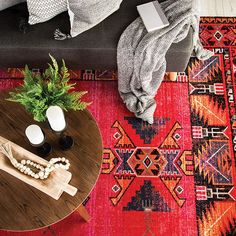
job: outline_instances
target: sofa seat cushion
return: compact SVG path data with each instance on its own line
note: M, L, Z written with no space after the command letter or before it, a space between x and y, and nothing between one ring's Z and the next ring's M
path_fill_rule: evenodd
M1 30L0 41L0 67L23 67L26 63L31 67L41 67L46 66L49 59L48 54L50 53L58 59L64 58L70 68L78 68L83 69L87 68L100 69L116 69L116 53L117 45L120 35L131 22L139 16L135 6L150 1L148 0L123 0L120 9L93 28L72 39L63 41L56 41L53 37L54 30L58 28L63 32L69 33L70 28L69 17L66 11L47 22L30 26L28 32L24 34L18 30L18 22L20 17L28 17L26 2L0 12L0 26ZM190 56L192 47L192 32L190 31L188 37L181 42L172 45L167 54L167 66L168 71L180 71L184 70Z

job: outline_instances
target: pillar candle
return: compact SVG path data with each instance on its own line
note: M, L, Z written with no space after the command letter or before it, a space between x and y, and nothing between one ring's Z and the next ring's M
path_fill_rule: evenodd
M59 106L51 106L47 109L46 114L47 118L50 125L53 131L59 132L63 131L66 127L66 123L63 111Z
M38 125L33 125L35 124L28 126L25 131L25 133L28 139L32 145L38 145L42 144L45 138L45 137L41 129Z

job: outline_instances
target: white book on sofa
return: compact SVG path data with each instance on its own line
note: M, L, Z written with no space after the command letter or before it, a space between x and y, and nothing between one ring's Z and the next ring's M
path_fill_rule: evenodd
M152 32L152 31L160 29L165 27L169 25L168 19L166 17L158 1L155 1L140 5L139 6L138 4L137 9L142 20L148 32Z

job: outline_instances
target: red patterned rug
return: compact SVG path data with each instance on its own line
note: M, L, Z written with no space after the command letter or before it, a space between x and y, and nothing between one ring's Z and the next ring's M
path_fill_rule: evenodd
M236 167L235 163L236 149L236 114L235 110L236 78L236 18L201 18L200 36L204 46L215 51L215 56L204 62L200 62L195 58L191 58L186 73L179 74L177 82L163 82L157 94L157 106L154 125L149 125L135 118L126 109L119 98L115 72L89 70L72 72L72 78L82 80L79 84L80 89L89 91L88 99L94 101L90 109L96 118L102 132L104 147L102 171L96 186L86 202L86 206L92 217L91 223L84 223L76 212L59 223L43 229L27 233L14 233L1 231L0 236L11 236L15 235L30 236L44 235L49 236L57 235L68 236L140 236L145 235L168 236L207 236L236 235ZM14 87L20 80L21 74L19 68L0 72L0 89Z

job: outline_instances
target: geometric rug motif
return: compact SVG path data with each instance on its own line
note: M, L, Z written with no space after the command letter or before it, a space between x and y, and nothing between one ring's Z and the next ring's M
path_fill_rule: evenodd
M195 167L194 180L195 178L196 204L197 219L199 234L200 236L207 235L211 236L216 235L236 235L236 201L236 179L235 175L236 139L236 122L235 98L236 64L236 22L235 18L201 18L200 36L204 46L215 51L215 56L205 62L201 62L192 57L187 70L189 78L189 93L191 109L191 115L193 146L193 152Z
M143 139L145 144L151 144L151 142L154 136L157 135L158 135L158 130L163 126L165 126L166 122L170 120L167 118L154 118L154 121L152 125L150 125L146 122L142 121L141 119L137 121L138 120L134 117L125 117L125 120L128 120L128 123L135 129L137 134L140 135L140 138Z
M126 211L133 211L131 210L138 211L144 211L148 209L152 210L153 211L164 212L168 212L171 210L168 205L158 191L155 191L155 188L150 181L145 180L143 186L141 186L140 190L137 191L135 196L131 198L131 202L129 202L127 206L123 208Z
M163 133L163 141L159 135L159 145L160 146L152 147L150 145L147 147L136 146L135 142L132 139L131 134L132 132L137 135L137 131L136 127L138 127L141 121L135 118L132 119L132 126L127 126L131 121L126 116L124 119L124 126L121 125L121 122L115 121L114 124L119 124L119 126L111 125L115 133L111 136L115 139L114 148L110 149L112 153L115 153L120 162L117 162L117 168L114 168L114 178L117 179L117 174L119 175L119 179L125 179L132 176L132 184L135 184L134 179L142 177L146 178L149 177L153 178L158 177L162 177L162 181L167 190L173 197L177 204L182 207L185 201L184 199L179 205L180 198L177 196L183 192L183 188L178 185L183 175L189 176L193 176L193 158L191 150L182 150L178 143L182 140L179 130L181 126L177 121L173 126L169 126L169 133ZM123 144L117 145L125 137L129 137L128 143L132 143L133 146ZM117 193L119 197L119 201L115 201L117 205L123 196L121 193L126 194L121 187ZM153 137L153 133L147 128L145 128L146 133L146 137L151 136ZM164 120L163 118L159 118L155 117L156 121ZM144 139L140 138L141 143L146 144ZM150 209L156 209L156 207L151 205ZM129 134L125 129L125 125L130 132ZM133 207L128 207L129 210L134 209ZM141 196L143 192L142 191L138 194ZM110 198L113 202L114 205L114 198ZM147 127L152 125L145 124ZM163 126L167 123L163 122ZM112 188L113 190L117 183ZM168 131L167 126L165 130ZM150 204L154 203L152 200ZM171 120L169 118L165 120ZM108 173L104 172L102 173L106 174ZM177 182L174 180L177 179Z

